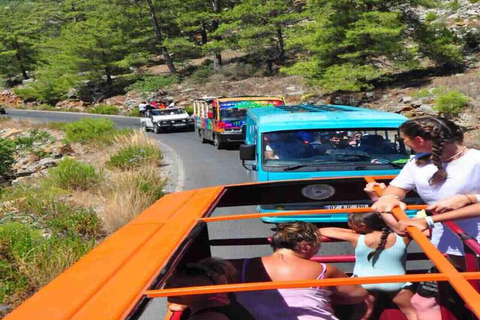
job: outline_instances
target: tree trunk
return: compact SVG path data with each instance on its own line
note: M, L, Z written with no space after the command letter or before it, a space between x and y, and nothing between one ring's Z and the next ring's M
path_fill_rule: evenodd
M15 41L14 40L13 45L16 50L15 56L17 61L18 61L19 67L21 71L22 75L25 80L29 78L26 72L26 69L22 61L21 55L20 52L20 47L17 41Z
M201 44L204 45L208 42L207 31L206 32L206 27L204 22L201 23L201 28L200 30L202 39Z
M223 64L222 60L221 51L217 49L217 50L214 51L213 58L213 66L214 70L218 70L222 65ZM213 0L211 1L213 10L215 13L219 13L221 9L220 7L219 0ZM213 31L217 30L219 26L219 24L217 20L213 20L212 23L212 27ZM214 37L214 39L219 40L221 40L221 37L216 36L218 37Z
M277 46L278 56L278 60L282 60L284 56L284 42L282 32L282 30L280 26L277 29L277 42L278 40Z
M274 60L268 59L266 62L266 73L269 74L273 74L273 64Z
M213 66L214 70L218 70L222 65L222 57L220 52L215 51L213 57Z
M161 45L161 50L167 66L170 72L170 73L175 74L177 73L176 69L170 56L168 50L164 45L163 47L163 38L160 27L158 23L158 21L156 17L155 8L152 2L152 0L146 0L149 6L152 22L155 30L158 43Z

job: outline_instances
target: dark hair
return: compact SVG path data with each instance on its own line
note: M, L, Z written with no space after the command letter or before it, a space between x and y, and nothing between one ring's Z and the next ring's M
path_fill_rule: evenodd
M432 154L421 157L416 160L419 165L425 164L430 160L438 169L435 173L429 180L430 185L435 185L440 183L447 179L447 173L442 164L441 160L441 156L444 150L446 144L453 143L462 143L464 138L461 128L453 122L445 118L425 116L413 119L407 121L400 126L400 131L411 139L418 136L425 140L432 141Z
M177 270L178 273L181 273L187 275L185 276L198 277L200 276L208 278L213 284L216 284L216 282L213 275L211 270L207 267L197 263L188 263L179 267Z
M367 256L369 262L373 257L377 256L378 257L385 248L387 240L389 235L392 231L386 224L377 212L370 212L370 213L360 214L349 214L348 219L349 224L356 225L361 223L365 224L367 228L376 231L382 231L381 239L376 249ZM371 264L375 264L374 260Z
M272 236L271 247L275 250L281 249L283 248L290 249L294 251L298 251L300 247L300 243L303 241L313 245L319 245L321 242L320 235L316 226L310 223L304 222L294 222L281 224L277 227L277 230L273 237Z

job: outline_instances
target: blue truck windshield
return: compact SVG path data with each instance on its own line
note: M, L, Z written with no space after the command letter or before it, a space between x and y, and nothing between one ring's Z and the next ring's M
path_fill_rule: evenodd
M355 170L368 170L400 168L409 160L411 152L399 138L398 129L350 129L345 131L331 130L305 130L272 132L263 134L263 166L265 171L316 171L323 170L332 171Z

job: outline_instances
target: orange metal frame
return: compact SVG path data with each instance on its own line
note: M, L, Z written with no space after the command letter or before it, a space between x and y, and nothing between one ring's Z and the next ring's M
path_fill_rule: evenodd
M441 272L437 274L423 274L400 276L349 278L317 280L239 284L171 289L167 290L147 290L159 273L169 262L178 247L200 221L209 222L262 217L268 215L255 213L244 215L206 218L227 188L235 186L220 186L166 195L128 224L110 236L84 257L7 316L6 320L34 319L41 320L97 319L125 319L143 296L153 297L220 292L227 292L337 285L394 282L443 281L448 280L475 314L480 318L480 294L475 291L467 280L480 279L480 272L459 273L417 228L409 227L408 231ZM271 215L313 214L355 212L359 213L367 212L368 208L344 210L317 210L276 213ZM393 213L397 219L408 218L399 207ZM366 181L371 182L375 181L373 177L365 177ZM414 210L425 206L409 206ZM381 179L394 178L389 176L374 178ZM377 193L381 194L381 190L377 188Z

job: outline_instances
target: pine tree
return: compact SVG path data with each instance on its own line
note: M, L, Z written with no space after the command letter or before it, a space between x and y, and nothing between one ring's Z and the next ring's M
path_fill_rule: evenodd
M6 77L11 78L20 73L24 79L29 79L28 73L32 68L35 62L35 58L38 52L35 46L39 39L39 35L40 25L35 22L34 15L35 3L19 1L12 1L5 5L0 7L0 73Z
M313 84L320 85L328 91L346 90L351 91L358 91L372 88L371 81L389 73L410 69L416 66L415 57L429 57L440 63L456 63L459 58L459 47L455 45L450 32L444 28L430 28L421 22L413 10L424 2L417 0L310 0L308 9L318 18L307 28L310 32L294 40L297 45L301 44L314 56L283 70L289 73L306 75Z
M221 26L217 32L221 34L230 47L234 49L241 49L247 51L255 60L264 62L268 74L273 73L273 62L281 62L285 54L284 37L284 27L295 23L301 17L299 13L302 9L302 6L296 6L294 0L265 0L261 1L253 0L244 0L226 13L225 16L229 21Z

